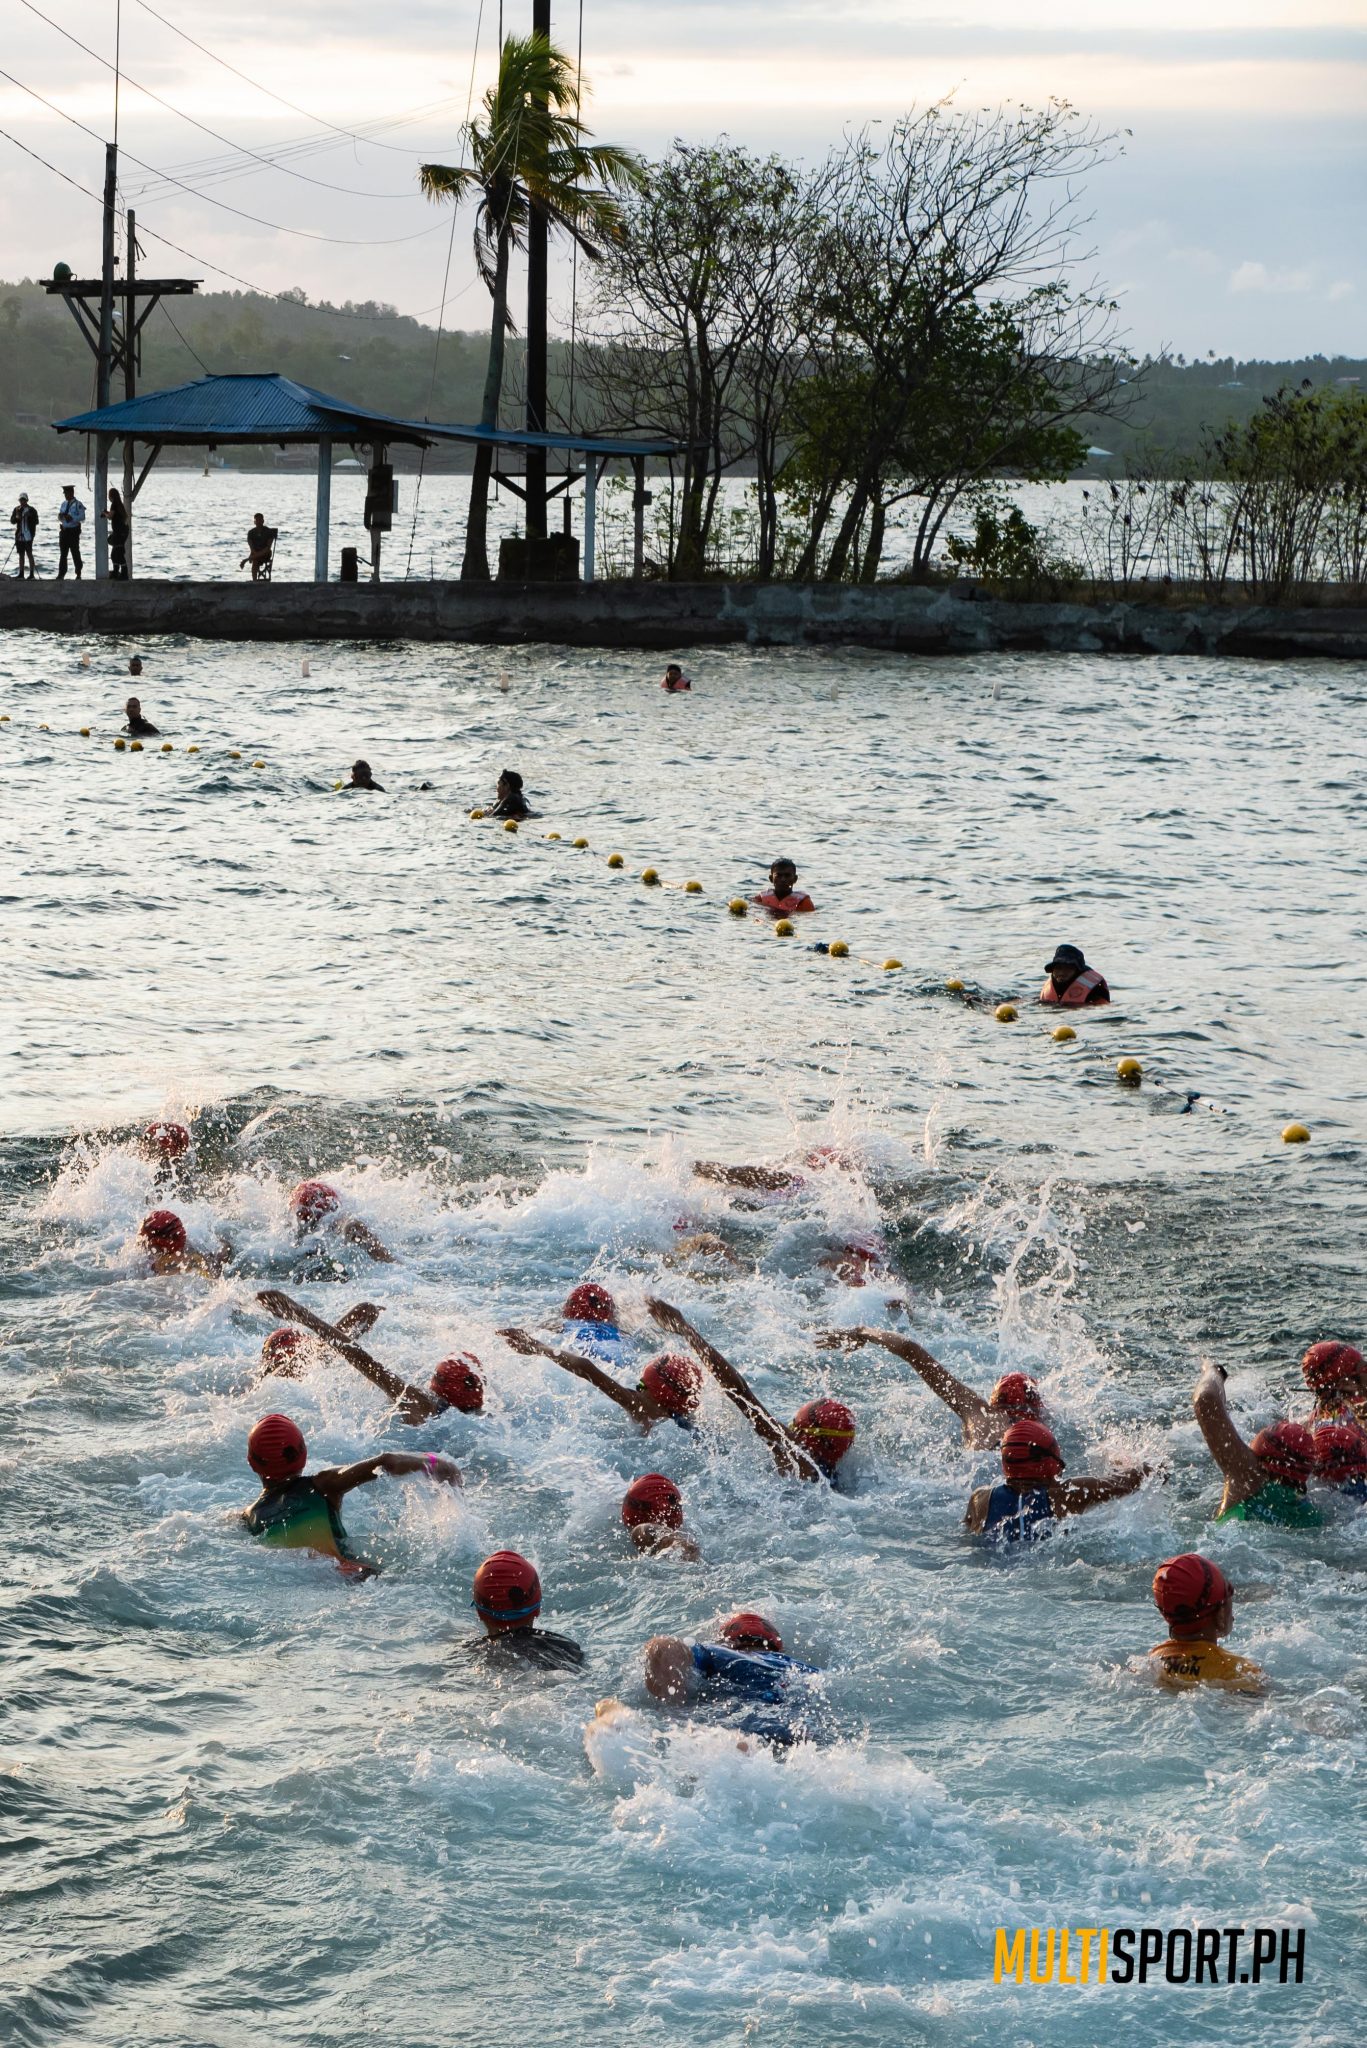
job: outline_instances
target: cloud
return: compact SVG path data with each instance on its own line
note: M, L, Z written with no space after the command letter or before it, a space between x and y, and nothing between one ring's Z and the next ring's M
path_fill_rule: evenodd
M1340 278L1331 284L1326 295L1331 303L1339 302L1353 295L1356 286L1349 280Z
M1310 291L1313 281L1313 272L1308 268L1271 268L1262 262L1246 260L1230 275L1229 290L1234 293L1260 292L1278 294L1296 294Z

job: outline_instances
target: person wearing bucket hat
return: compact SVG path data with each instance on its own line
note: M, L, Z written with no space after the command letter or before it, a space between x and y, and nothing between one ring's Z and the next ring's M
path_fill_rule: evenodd
M1008 1429L1018 1420L1043 1418L1044 1406L1035 1380L1016 1370L1000 1377L986 1398L955 1377L923 1347L907 1336L866 1325L824 1332L816 1341L822 1348L848 1350L875 1343L910 1365L932 1392L957 1415L961 1423L965 1445L975 1450L999 1446Z
M692 1429L700 1376L690 1360L678 1361L683 1371L674 1370L675 1362L660 1358L648 1362L636 1387L624 1386L591 1357L549 1344L518 1325L500 1329L497 1334L522 1356L543 1356L577 1379L591 1386L613 1402L647 1433L658 1423L669 1421L684 1429Z
M770 1451L779 1474L812 1482L826 1480L840 1489L836 1469L852 1445L856 1432L854 1416L841 1403L825 1400L805 1405L790 1427L781 1423L768 1410L739 1371L674 1306L656 1297L646 1303L656 1323L670 1332L683 1338Z
M1153 1581L1153 1598L1169 1629L1168 1639L1148 1652L1160 1684L1169 1689L1182 1690L1201 1683L1214 1684L1234 1691L1257 1694L1264 1689L1262 1671L1250 1660L1223 1649L1218 1640L1232 1628L1234 1591L1217 1563L1190 1552L1169 1559L1159 1566Z
M1010 1426L1001 1442L1002 1483L978 1488L971 1494L964 1522L970 1533L999 1542L1033 1541L1051 1533L1055 1522L1120 1498L1137 1490L1151 1468L1144 1465L1128 1467L1113 1475L1064 1481L1065 1462L1053 1432L1037 1420L1024 1419Z
M422 1474L442 1484L460 1486L460 1471L448 1458L385 1452L346 1466L307 1474L307 1448L304 1436L292 1419L279 1413L264 1416L251 1430L247 1444L247 1461L263 1485L263 1492L241 1518L250 1533L271 1548L304 1549L333 1559L340 1570L352 1577L371 1577L381 1568L353 1552L340 1517L339 1504L347 1493L380 1477Z
M1258 1431L1251 1441L1246 1441L1228 1413L1225 1369L1205 1359L1193 1396L1193 1410L1205 1442L1225 1481L1215 1521L1261 1521L1285 1527L1319 1527L1324 1519L1319 1508L1305 1496L1314 1465L1314 1440L1308 1428L1284 1420Z
M528 1667L545 1670L566 1670L581 1667L585 1660L583 1648L572 1639L535 1626L543 1602L539 1574L529 1560L516 1551L502 1550L485 1559L474 1575L471 1602L483 1625L484 1634L464 1640L460 1648L494 1670L508 1671Z
M1038 999L1041 1004L1071 1007L1095 1006L1110 1003L1110 993L1104 977L1095 969L1088 967L1082 949L1070 944L1059 944L1045 968L1046 978Z

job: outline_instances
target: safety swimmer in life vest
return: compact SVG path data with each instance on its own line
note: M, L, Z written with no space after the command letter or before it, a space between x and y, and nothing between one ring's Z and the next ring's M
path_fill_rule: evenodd
M145 1216L139 1228L138 1236L139 1248L146 1255L153 1275L192 1273L208 1278L218 1278L231 1255L230 1249L224 1245L212 1252L203 1250L191 1244L184 1222L170 1209L157 1209Z
M1224 1489L1215 1521L1260 1521L1288 1527L1319 1527L1323 1519L1319 1509L1305 1496L1314 1463L1314 1439L1305 1427L1285 1420L1259 1431L1248 1444L1228 1415L1224 1368L1206 1359L1194 1392L1193 1409L1205 1442L1224 1477Z
M970 1497L964 1523L970 1532L1000 1543L1036 1540L1051 1533L1055 1522L1126 1496L1138 1489L1151 1468L1137 1465L1105 1477L1086 1477L1066 1483L1061 1477L1066 1465L1054 1434L1041 1422L1024 1419L1008 1428L1001 1442L1002 1483L976 1489Z
M700 1553L696 1542L684 1527L685 1514L682 1496L676 1484L664 1474L648 1473L634 1480L628 1488L621 1506L621 1520L637 1550L646 1555L673 1554L688 1562L700 1561Z
M984 1397L959 1380L917 1342L892 1331L858 1325L850 1330L829 1330L817 1340L822 1349L853 1349L869 1343L876 1343L911 1366L931 1390L960 1418L965 1445L974 1449L997 1447L1014 1423L1026 1419L1041 1421L1045 1412L1036 1382L1021 1372L1011 1372L999 1378L988 1397Z
M332 1558L348 1576L371 1577L380 1568L353 1553L340 1517L339 1503L346 1494L382 1476L424 1475L439 1483L460 1486L461 1473L451 1460L434 1455L383 1453L344 1467L306 1474L307 1448L302 1432L289 1417L274 1413L263 1418L251 1429L246 1450L249 1465L263 1483L263 1492L242 1517L249 1532L272 1548L304 1549Z
M484 1560L474 1576L472 1604L483 1625L484 1634L462 1642L461 1649L496 1671L526 1667L550 1670L574 1669L585 1663L582 1647L572 1639L534 1627L542 1604L542 1591L538 1573L523 1555L506 1549Z
M676 663L669 663L666 668L661 687L665 692L670 694L691 692L691 679L685 675L680 665Z
M1203 1682L1239 1692L1257 1694L1264 1690L1263 1672L1253 1661L1221 1648L1219 1638L1229 1633L1233 1619L1234 1590L1217 1564L1197 1554L1181 1554L1160 1564L1153 1581L1153 1599L1169 1628L1169 1638L1148 1652L1160 1684L1170 1689L1186 1689Z
M1321 1422L1342 1423L1359 1426L1367 1424L1367 1361L1356 1347L1338 1340L1323 1340L1310 1346L1302 1361L1303 1378L1314 1396L1314 1406L1309 1420L1312 1428Z
M635 1389L617 1382L601 1365L578 1350L572 1351L557 1348L519 1326L500 1329L497 1333L519 1354L544 1356L573 1377L596 1388L648 1433L656 1424L668 1421L691 1431L700 1402L702 1377L697 1365L686 1356L663 1353L645 1363Z
M842 1402L825 1396L806 1403L798 1410L791 1425L783 1425L770 1413L742 1375L723 1354L697 1331L676 1307L655 1297L646 1303L658 1325L684 1339L770 1451L780 1475L814 1482L825 1480L840 1490L839 1468L856 1438L856 1422L852 1413Z
M469 1351L441 1360L433 1370L426 1389L407 1381L385 1366L355 1340L371 1329L382 1311L370 1304L359 1304L333 1325L279 1290L267 1289L258 1293L257 1300L272 1313L286 1319L282 1327L269 1334L262 1346L262 1371L297 1378L307 1347L306 1332L337 1354L393 1401L398 1420L415 1427L452 1409L473 1415L482 1412L485 1398L481 1362Z
M796 888L798 872L795 863L786 858L779 858L772 863L769 870L770 889L755 896L750 900L779 918L815 911L815 906L810 896Z
M824 1703L810 1693L806 1681L817 1676L817 1669L788 1655L775 1625L757 1612L739 1611L720 1625L718 1643L690 1643L679 1637L657 1636L645 1646L644 1681L650 1696L666 1705L701 1709L702 1717L781 1751L803 1741L830 1739L833 1732ZM599 1713L613 1703L603 1702Z
M327 1230L333 1231L346 1242L357 1246L376 1262L393 1263L394 1256L370 1227L359 1218L342 1216L342 1195L331 1184L318 1180L307 1180L297 1185L290 1194L289 1207L296 1237L299 1241Z
M1037 1000L1043 1004L1071 1007L1097 1006L1110 1003L1110 992L1104 977L1096 970L1087 966L1082 950L1070 944L1060 944L1045 969L1047 977Z

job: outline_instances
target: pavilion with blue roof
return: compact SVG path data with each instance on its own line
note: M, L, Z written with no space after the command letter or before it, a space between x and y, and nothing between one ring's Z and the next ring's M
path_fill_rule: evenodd
M636 474L635 573L641 575L645 460L679 452L679 445L659 438L601 436L582 433L536 433L481 426L406 420L353 405L274 373L236 373L207 376L170 389L144 394L54 423L58 433L83 433L144 446L148 452L132 489L135 499L164 446L192 446L212 450L223 446L312 444L319 448L314 581L328 581L331 469L334 443L369 450L372 483L367 495L367 523L371 532L373 578L378 581L381 535L389 526L388 504L378 504L374 481L392 445L428 448L441 441L459 441L515 450L535 447L583 458L584 484L583 578L593 580L597 485L608 461L629 459Z

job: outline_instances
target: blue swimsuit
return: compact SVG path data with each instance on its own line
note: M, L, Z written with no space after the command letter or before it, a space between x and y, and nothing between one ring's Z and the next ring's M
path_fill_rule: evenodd
M795 1697L791 1681L815 1674L815 1669L783 1654L768 1652L739 1652L720 1645L694 1644L690 1648L701 1699L715 1710L710 1718L781 1749L805 1740L832 1740L834 1735L824 1703L804 1694L800 1682Z
M982 1535L995 1543L1038 1540L1051 1534L1055 1517L1049 1495L1045 1489L1037 1488L1025 1493L1019 1493L1003 1482L992 1488Z
M563 1332L570 1347L603 1364L616 1365L624 1363L625 1349L619 1327L611 1323L592 1321L571 1320L564 1323Z

